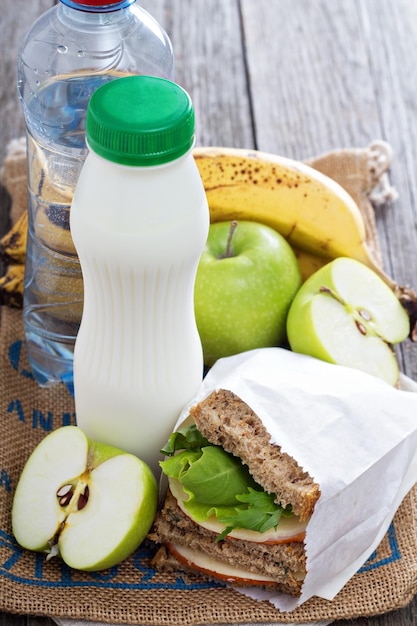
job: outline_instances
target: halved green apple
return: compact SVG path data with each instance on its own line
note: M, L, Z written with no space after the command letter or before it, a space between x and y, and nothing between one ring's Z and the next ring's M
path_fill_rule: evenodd
M398 381L399 369L393 346L406 338L410 331L410 324L408 315L393 292L375 272L356 260L340 257L321 268L304 283L293 300L287 318L287 337L292 350L330 362L362 370L395 385Z
M12 530L17 541L23 548L48 553L49 557L58 554L72 568L89 571L97 571L111 567L125 559L140 545L150 528L156 513L158 489L155 477L150 468L139 458L116 448L89 440L82 430L75 426L65 426L54 431L44 438L30 456L19 479L14 496L12 511Z

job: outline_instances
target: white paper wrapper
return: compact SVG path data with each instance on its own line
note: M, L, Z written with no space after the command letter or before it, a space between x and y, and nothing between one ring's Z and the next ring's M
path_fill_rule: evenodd
M417 384L403 376L404 390L395 389L383 381L354 369L333 365L279 348L266 348L219 360L208 373L197 395L181 413L177 426L187 417L189 407L220 388L232 391L251 407L263 422L273 441L294 458L320 486L321 495L308 526L306 535L307 573L300 599L255 588L240 590L256 599L267 599L282 611L291 611L314 595L331 600L364 563L382 540L402 500L417 480L417 392Z

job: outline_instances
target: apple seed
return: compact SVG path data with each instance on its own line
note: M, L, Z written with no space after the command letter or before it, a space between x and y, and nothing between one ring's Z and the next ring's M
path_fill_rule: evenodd
M64 507L68 505L70 502L72 498L74 493L73 486L72 484L67 484L62 486L61 486L56 493L57 497L58 497L60 506Z
M359 312L360 316L366 321L371 321L372 317L368 310L361 309Z
M73 494L72 490L65 495L60 497L59 500L60 506L64 507L68 505L72 498Z
M78 510L82 510L86 505L88 501L89 497L89 489L88 485L86 485L83 493L80 494L78 498L77 504L77 508Z
M73 490L73 485L71 484L67 484L62 486L61 486L56 493L57 497L59 498L66 495Z
M365 326L359 322L360 321L355 320L355 323L359 331L362 335L367 335L367 330Z
M75 490L74 485L69 483L64 485L59 488L56 494L59 500L59 504L63 507L68 506L75 495L76 501L76 506L78 511L82 510L86 505L88 501L89 497L89 488L86 484L83 489L83 483L81 481Z

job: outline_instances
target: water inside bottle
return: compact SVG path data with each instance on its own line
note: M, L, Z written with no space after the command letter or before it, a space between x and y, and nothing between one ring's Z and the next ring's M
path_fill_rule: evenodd
M48 83L34 95L27 105L28 135L28 189L29 223L26 262L24 296L24 321L29 361L35 378L40 385L49 386L63 380L70 386L72 382L74 346L82 314L83 298L83 284L81 271L70 233L69 216L73 192L87 152L85 141L85 118L88 101L94 90L107 81L123 76L121 73L95 75L81 74L56 78Z

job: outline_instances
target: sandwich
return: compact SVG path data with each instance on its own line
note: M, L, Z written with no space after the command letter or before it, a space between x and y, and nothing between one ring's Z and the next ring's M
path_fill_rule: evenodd
M160 571L195 573L212 579L224 581L240 586L257 585L299 597L306 572L306 557L304 543L306 528L320 494L319 486L298 464L291 456L281 450L280 446L273 443L262 421L247 404L231 391L220 389L192 407L187 418L178 431L173 433L163 451L166 460L159 462L169 481L163 504L156 517L149 536L158 546L152 565Z

